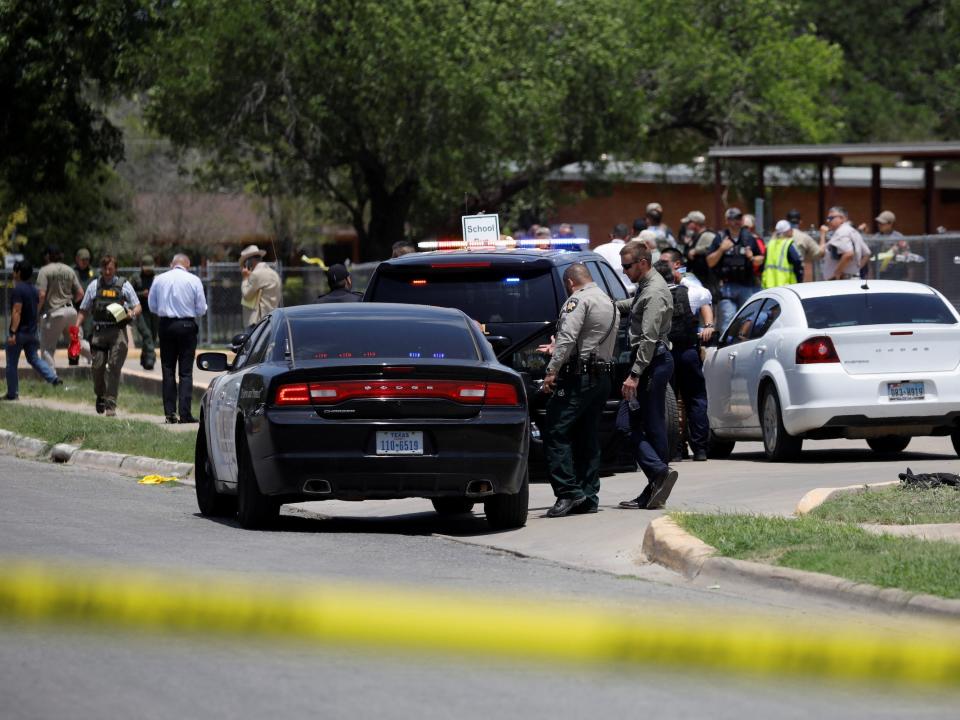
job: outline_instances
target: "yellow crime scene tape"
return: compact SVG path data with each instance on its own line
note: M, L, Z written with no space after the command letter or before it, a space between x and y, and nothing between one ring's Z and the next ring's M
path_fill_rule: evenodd
M762 621L671 611L645 611L638 615L580 603L574 606L371 586L367 587L216 576L173 575L122 568L80 568L20 560L0 561L0 620L41 624L70 624L158 632L180 632L316 642L332 646L438 652L462 656L595 666L650 666L663 669L714 670L770 676L804 676L925 686L960 687L960 634L956 625L944 624L935 636L918 633L864 633L836 627L796 628Z

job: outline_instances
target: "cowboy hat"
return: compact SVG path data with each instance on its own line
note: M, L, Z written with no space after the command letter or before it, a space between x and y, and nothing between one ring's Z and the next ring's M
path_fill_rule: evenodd
M243 249L240 255L240 263L244 262L248 258L254 256L262 257L266 255L266 250L261 250L255 245L250 245Z

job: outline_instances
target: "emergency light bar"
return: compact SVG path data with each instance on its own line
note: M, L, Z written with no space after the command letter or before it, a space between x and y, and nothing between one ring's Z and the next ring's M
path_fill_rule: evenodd
M443 240L421 241L417 243L419 250L483 250L510 249L518 247L542 249L563 249L578 248L582 246L589 246L589 239L583 238L563 238L523 239L518 241L509 237L492 243L488 242L477 243L460 240Z

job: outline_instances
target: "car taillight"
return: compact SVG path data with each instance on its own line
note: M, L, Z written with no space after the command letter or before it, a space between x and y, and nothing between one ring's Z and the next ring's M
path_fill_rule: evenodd
M839 363L840 360L830 336L818 336L806 340L799 344L796 351L796 364Z
M285 385L278 388L275 398L275 405L282 406L309 405L311 402L308 384L304 383L298 384Z
M471 405L519 405L519 398L516 388L508 383L414 380L395 380L386 379L367 381L342 381L336 382L283 385L277 389L275 402L276 406L314 405L329 405L357 399L445 399Z
M486 389L485 404L494 405L514 406L519 404L516 388L512 385L507 383L488 383Z

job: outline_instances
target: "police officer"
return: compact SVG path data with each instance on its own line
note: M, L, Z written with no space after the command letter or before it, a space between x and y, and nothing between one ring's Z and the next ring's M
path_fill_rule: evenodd
M564 284L569 297L562 309L553 346L541 346L540 350L552 352L542 390L553 393L546 406L546 450L551 482L557 501L547 513L547 517L560 517L571 513L592 513L598 510L599 472L601 460L599 425L602 412L610 392L612 361L619 315L609 297L595 283L585 265L575 262L564 272Z
M326 273L330 290L327 294L318 297L316 302L320 304L333 303L344 303L361 302L362 294L352 291L352 278L345 265L338 263L331 266Z
M619 311L629 314L629 338L635 360L622 386L622 395L630 406L630 425L636 460L649 483L637 498L619 503L624 508L655 509L663 506L677 479L677 473L668 466L668 441L665 420L666 389L673 373L673 359L669 349L668 335L672 324L673 298L663 277L651 267L651 250L644 242L635 240L625 245L621 252L622 269L638 287L634 298L617 301Z
M140 364L145 370L153 370L156 360L156 352L159 330L159 318L149 309L148 296L155 277L155 267L153 255L146 254L141 257L141 270L133 274L129 280L137 295L143 312L138 316L133 326L136 332L141 349Z
M82 326L87 316L92 315L93 333L90 343L93 356L92 369L96 399L97 413L115 416L120 373L128 351L126 326L140 314L141 306L131 283L116 275L117 266L116 259L111 255L104 255L100 261L101 275L90 283L81 302L76 324Z
M730 207L726 213L727 228L715 237L708 250L706 261L719 280L720 299L718 305L718 327L722 329L732 320L737 311L757 291L754 268L762 265L763 254L753 235L744 225L744 216L740 208Z

